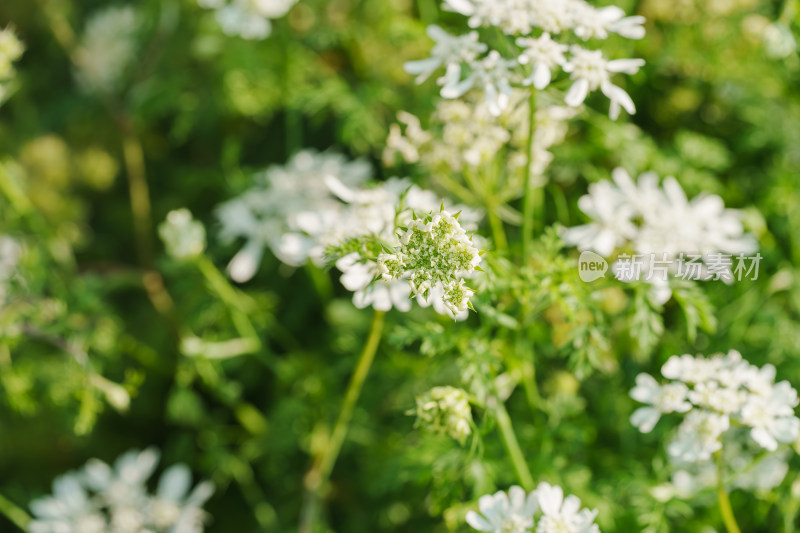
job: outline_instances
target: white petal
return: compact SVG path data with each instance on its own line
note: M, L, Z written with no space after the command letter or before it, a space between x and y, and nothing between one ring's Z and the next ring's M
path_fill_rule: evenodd
M576 107L582 104L588 95L589 83L586 79L579 79L572 84L565 97L565 103L572 107Z
M551 74L550 69L546 66L542 64L535 64L533 72L533 84L537 89L541 90L545 88L550 83L551 79Z

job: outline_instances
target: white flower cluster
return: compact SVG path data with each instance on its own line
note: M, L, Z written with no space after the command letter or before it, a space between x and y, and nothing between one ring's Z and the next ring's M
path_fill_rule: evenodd
M441 67L446 71L437 81L441 88L442 97L452 99L460 97L473 88L483 91L489 111L496 116L509 105L513 84L533 85L538 90L546 89L558 68L569 75L573 82L565 97L568 106L579 107L590 92L599 89L610 101L609 117L616 120L622 108L634 115L636 107L629 95L610 81L614 73L635 74L644 63L641 59L608 60L600 50L564 44L552 38L570 31L581 40L604 39L611 33L638 40L644 36L643 16L626 17L623 10L615 6L595 8L583 0L445 0L447 7L468 17L470 27L487 26L499 27L505 34L520 36L513 42L519 47L514 58L506 58L480 41L475 31L459 36L450 35L438 26L429 26L428 34L435 42L430 58L406 63L406 71L417 76L417 82L421 83Z
M523 92L516 89L512 92L509 106L498 115L493 115L483 100L474 101L469 96L462 100L440 100L431 119L430 131L423 129L418 118L406 112L398 113L398 123L391 126L383 156L385 165L390 166L398 154L407 163L421 163L435 176L440 175L447 179L454 173L479 172L488 165L496 165L496 154L506 148L505 162L510 189L517 191L518 196L523 189L524 177L523 171L527 163L527 142L529 114L528 101ZM563 141L567 132L567 121L578 112L573 108L557 105L545 105L536 110L531 175L541 176L552 160L551 147Z
M480 514L470 510L466 515L466 521L475 530L492 533L578 533L599 533L599 529L594 520L597 514L596 510L581 509L581 502L575 495L565 496L561 487L542 482L535 490L528 493L519 486L512 486L508 492L500 491L492 495L481 496L478 503Z
M472 417L471 409L467 395L463 390L449 386L439 386L432 389L416 399L416 408L414 412L417 418L415 426L422 427L433 432L447 435L463 444L471 433Z
M24 51L24 47L17 37L14 31L9 26L7 28L0 30L0 104L4 101L8 95L10 90L10 84L15 74L13 63L17 61L22 55Z
M780 485L785 478L789 468L787 461L791 452L787 449L764 455L760 446L752 445L740 438L726 439L722 449L723 477L726 485L748 491L768 491ZM693 499L699 492L710 489L716 489L719 479L718 465L711 461L689 463L673 460L676 467L669 482L651 488L654 497L661 501L667 501L673 498Z
M759 368L748 363L737 351L732 350L727 354L718 354L708 357L685 355L672 357L662 366L661 374L671 381L661 386L650 374L640 374L631 393L632 398L649 406L637 409L631 416L631 423L644 433L651 432L663 413L683 413L685 417L678 430L676 438L668 445L668 454L681 462L705 461L723 447L722 436L734 426L747 428L753 441L768 451L776 451L780 443L793 443L800 435L800 420L795 415L794 409L798 404L797 391L786 381L775 383L775 367L769 364Z
M269 36L272 28L270 20L283 17L298 0L196 0L201 7L214 10L215 17L220 27L225 34L251 40L262 40Z
M109 6L93 14L88 20L79 44L75 52L76 71L75 76L80 87L87 93L109 93L120 89L125 71L131 66L136 55L137 49L136 37L141 24L140 16L132 6Z
M454 216L443 209L439 213L426 216L423 220L415 217L400 234L400 245L391 253L382 253L378 258L378 267L384 280L389 281L403 279L407 280L413 294L420 300L427 301L435 288L440 292L442 301L454 316L465 312L471 306L470 298L475 292L467 286L464 278L472 274L481 261L480 252L473 244L471 239L458 221L458 214Z
M229 274L236 282L244 282L252 278L260 262L264 247L268 246L283 262L298 266L309 258L321 266L324 244L315 247L311 241L287 236L287 234L300 234L306 230L313 235L325 228L331 228L342 203L333 195L328 184L334 179L347 187L360 186L371 177L371 169L365 161L347 161L344 156L332 153L321 153L311 150L304 150L296 154L285 166L273 166L255 176L253 186L241 195L220 205L216 212L221 225L220 236L223 241L232 242L240 237L246 240L245 246L233 259L228 267Z
M272 167L257 177L257 184L240 196L222 204L216 211L221 224L220 238L229 242L239 238L247 239L245 246L229 263L228 272L235 281L244 282L253 278L266 245L280 260L289 265L299 266L308 261L324 267L326 248L360 236L373 236L393 246L399 244L395 232L396 225L406 223L411 216L408 210L431 211L442 202L434 193L415 187L408 180L394 178L378 184L366 185L372 170L364 161L349 162L339 155L306 150L295 155L287 165ZM406 282L372 282L379 275L376 262L353 253L340 258L335 265L343 272L341 283L354 293L354 304L360 308L369 306L386 311L393 307L405 312L410 309L410 289ZM448 313L442 302L435 298L425 304L433 303L437 312ZM474 224L479 219L476 213L464 210L464 218ZM401 199L406 210L398 214Z
M211 482L202 482L191 491L191 473L185 465L178 464L169 468L161 475L155 495L148 492L147 483L158 463L159 455L153 448L141 452L131 451L118 458L113 468L98 459L91 460L79 471L66 474L54 480L52 495L34 501L29 505L35 518L28 526L29 533L199 533L203 532L206 514L201 507L213 493Z
M157 229L169 255L178 260L190 259L203 253L206 243L206 236L205 229L201 222L195 220L188 209L184 208L169 212L166 219Z
M624 169L618 168L612 172L613 181L602 181L589 186L589 193L579 199L579 208L593 220L588 224L567 229L563 235L565 242L582 250L592 250L607 258L622 248L644 255L655 254L674 265L681 254L698 254L704 259L711 254L722 252L728 254L753 253L758 246L753 236L744 232L738 211L725 208L723 201L718 195L704 194L689 201L679 183L672 177L666 177L661 187L657 174L643 173L636 184ZM653 285L655 299L663 303L672 296L667 280L654 276L650 281ZM697 279L706 279L710 273L704 265L698 272Z

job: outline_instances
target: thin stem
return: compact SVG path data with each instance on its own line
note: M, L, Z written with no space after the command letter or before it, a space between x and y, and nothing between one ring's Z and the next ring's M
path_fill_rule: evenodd
M717 492L718 502L724 525L729 533L740 533L740 529L736 521L729 498L724 485L724 466L721 449L715 453L717 464Z
M317 458L305 478L306 494L301 512L300 532L309 532L313 526L319 504L320 494L329 479L345 439L356 404L359 398L366 377L370 369L379 344L382 333L385 315L384 311L375 310L373 316L368 336L349 384L336 422L326 449Z
M207 281L212 290L216 293L229 309L235 327L238 333L243 337L251 339L260 344L260 338L255 328L244 310L243 296L234 289L227 280L210 260L205 255L201 255L195 261L196 265Z
M503 251L507 249L507 240L503 224L493 208L489 205L488 212L488 216L496 248L499 251Z
M535 89L531 88L529 99L529 133L527 145L527 153L525 175L523 206L522 245L522 257L524 262L528 256L533 235L534 212L536 203L536 191L540 188L534 188L532 181L531 168L533 160L533 150L535 131L536 95Z
M0 494L0 513L10 520L11 522L23 531L27 531L27 528L32 519L28 513L18 506Z
M487 400L487 407L493 410L503 441L519 480L522 486L525 490L529 491L534 489L534 481L512 426L510 417L503 403L497 398L493 396Z
M151 268L153 261L153 247L151 239L151 207L149 193L149 188L146 177L143 149L138 139L129 131L130 127L123 122L127 122L123 117L121 126L123 154L128 179L130 199L133 218L138 256L141 264L147 268Z

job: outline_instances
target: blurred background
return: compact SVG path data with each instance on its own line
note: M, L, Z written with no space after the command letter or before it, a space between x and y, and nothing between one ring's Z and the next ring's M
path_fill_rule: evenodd
M209 262L222 270L239 247L219 240L215 206L247 189L255 172L286 161L301 148L329 149L370 162L377 180L404 175L429 188L431 178L414 165L382 166L386 137L399 111L409 111L426 123L440 97L435 83L416 85L402 63L429 56L428 23L461 29L464 17L443 11L435 0L300 0L274 19L263 39L227 34L212 11L193 0L4 0L0 5L0 28L11 26L25 47L0 110L0 232L22 242L26 251L0 310L0 495L21 507L50 490L52 479L97 457L109 462L128 449L158 446L164 465L183 462L218 488L208 505L208 532L296 532L303 501L303 478L332 425L369 324L370 313L356 308L335 274L313 266L290 268L266 252L256 275L225 302L200 270L166 256L155 229L170 210L186 207L207 227ZM647 17L645 40L608 43L622 57L643 57L647 66L626 82L638 114L614 123L598 112L575 119L547 174L544 221L572 226L583 221L576 200L615 166L676 176L690 197L707 190L746 212L746 226L758 237L763 257L759 281L703 288L709 296L692 319L673 300L661 314L636 321L624 311L631 296L612 288L601 303L608 314L609 342L586 355L572 344L575 331L593 327L591 317L566 317L555 304L530 328L537 359L538 409L529 411L523 391L512 394L507 404L532 471L555 475L599 511L602 531L699 531L717 520L713 501L660 500L648 489L669 479L660 445L667 426L643 437L627 421L634 406L627 395L637 371L656 369L672 353L740 350L753 364L775 363L779 377L800 385L800 189L800 65L795 38L799 15L796 0L621 0L623 10ZM457 356L469 350L503 360L508 348L502 339L473 339L469 326L417 308L409 313L389 312L387 330L332 478L320 531L463 531L463 506L486 492L515 482L499 442L487 438L480 454L414 428L414 395L458 378ZM793 456L788 479L765 500L740 492L732 496L743 531L794 531L800 491L793 483L798 462ZM249 317L263 345L258 353L220 360L182 355L180 333L188 328L203 339L225 339L237 328L234 306ZM109 8L130 8L122 18L99 18ZM703 327L692 339L685 333L690 320ZM0 516L0 531L18 531Z

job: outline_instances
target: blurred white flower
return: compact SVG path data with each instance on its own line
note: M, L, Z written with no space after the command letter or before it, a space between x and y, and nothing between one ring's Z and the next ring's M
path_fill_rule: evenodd
M630 115L635 113L635 106L629 95L621 88L611 83L611 74L616 73L635 74L644 63L642 59L627 59L607 60L600 50L590 50L574 45L570 49L571 55L568 61L563 67L564 71L569 73L574 81L565 97L565 102L569 105L575 107L582 104L590 92L599 88L610 101L609 117L614 121L619 115L620 109L624 108Z
M545 33L537 38L520 38L516 40L517 45L524 49L517 61L521 64L529 64L533 67L531 75L522 81L526 85L532 85L537 89L542 90L550 83L553 70L558 67L563 67L566 63L565 53L569 46L553 41L549 33Z
M206 243L206 236L205 229L201 222L194 219L189 209L184 208L170 211L158 229L159 234L165 245L167 251L174 259L183 260L198 256L203 253Z
M363 161L347 161L342 155L305 150L298 153L284 166L273 166L255 176L254 186L239 196L220 205L216 211L220 224L220 238L227 243L241 238L245 239L245 245L229 264L228 272L235 281L244 282L253 277L260 262L264 247L268 247L284 262L294 265L301 265L314 253L314 261L321 262L321 249L312 249L315 244L298 232L308 226L316 232L321 228L336 229L332 225L342 204L333 194L328 185L333 177L346 186L362 185L371 175L370 165Z
M544 482L539 484L535 492L540 507L543 514L536 528L536 533L599 533L599 527L593 523L598 511L580 508L580 501L575 495L570 495L565 498L561 486L552 486Z
M494 533L526 533L531 531L534 525L533 517L538 509L537 495L534 491L527 495L520 486L512 486L508 492L499 491L492 495L483 495L478 502L480 514L469 510L466 515L466 523L478 531Z
M669 454L677 460L687 463L708 460L713 453L723 447L722 437L731 427L746 428L753 443L770 452L777 451L779 444L790 444L800 438L800 421L793 411L799 402L796 390L786 381L775 383L775 370L772 364L759 368L746 362L737 351L732 350L725 354L718 354L708 357L685 355L674 355L662 366L662 376L675 381L662 385L648 374L640 374L630 394L635 400L652 405L636 410L630 421L644 433L651 431L661 415L672 412L688 413L678 429L677 437L668 445Z
M93 14L88 20L82 36L75 52L76 71L75 76L80 87L87 93L112 93L122 88L123 75L133 62L137 51L137 33L141 24L139 15L133 6L109 6Z
M249 40L262 40L270 35L272 27L270 19L282 18L298 0L198 0L198 4L204 8L215 10L215 17L223 32L228 35L240 37Z
M439 84L452 84L451 78L460 79L461 62L471 63L476 60L478 56L486 51L488 47L484 44L479 42L477 32L471 32L465 35L455 36L451 35L438 26L429 25L426 32L435 43L431 51L431 57L427 59L407 62L404 65L404 69L410 74L417 76L416 83L422 83L433 73L443 66L447 72Z
M67 474L53 481L53 495L33 501L30 505L34 519L29 525L30 533L202 533L206 516L201 507L213 493L213 486L208 482L199 483L190 493L191 475L186 465L175 465L167 469L159 480L157 493L151 496L146 485L158 462L158 454L153 448L141 452L131 451L120 457L113 468L97 459L90 460L81 471Z
M691 410L679 427L676 438L668 444L667 450L671 456L686 462L706 461L710 459L712 454L722 448L721 435L730 428L730 421L729 416L705 411Z
M650 404L650 407L643 407L636 410L631 417L631 423L644 433L649 433L657 423L661 415L673 412L686 412L693 406L687 401L688 387L682 383L672 383L662 386L651 376L647 374L639 374L636 379L636 387L629 392L632 398L642 403Z
M443 79L441 94L444 98L453 99L458 98L474 87L480 88L483 92L488 109L492 115L497 116L508 106L512 91L510 83L512 76L510 70L516 63L512 60L505 60L497 51L492 50L485 58L471 62L467 65L469 73L461 79L461 67L458 68L458 76L446 74Z
M668 272L676 275L680 257L695 254L699 259L697 272L688 279L707 279L710 275L709 268L715 253L733 254L752 253L758 248L753 236L744 232L739 211L725 208L722 199L715 195L705 194L688 201L682 188L674 178L668 176L660 187L657 174L643 173L635 183L624 169L618 168L612 172L613 181L603 181L589 186L589 193L578 200L579 208L593 220L588 224L566 229L562 235L566 243L582 250L592 250L608 258L620 249L630 248L645 261L655 257L669 264ZM666 280L653 275L649 280L658 296L656 300L662 303L669 299L671 291ZM731 265L718 264L714 267L721 269L721 280L732 280ZM617 263L611 267L616 272Z

